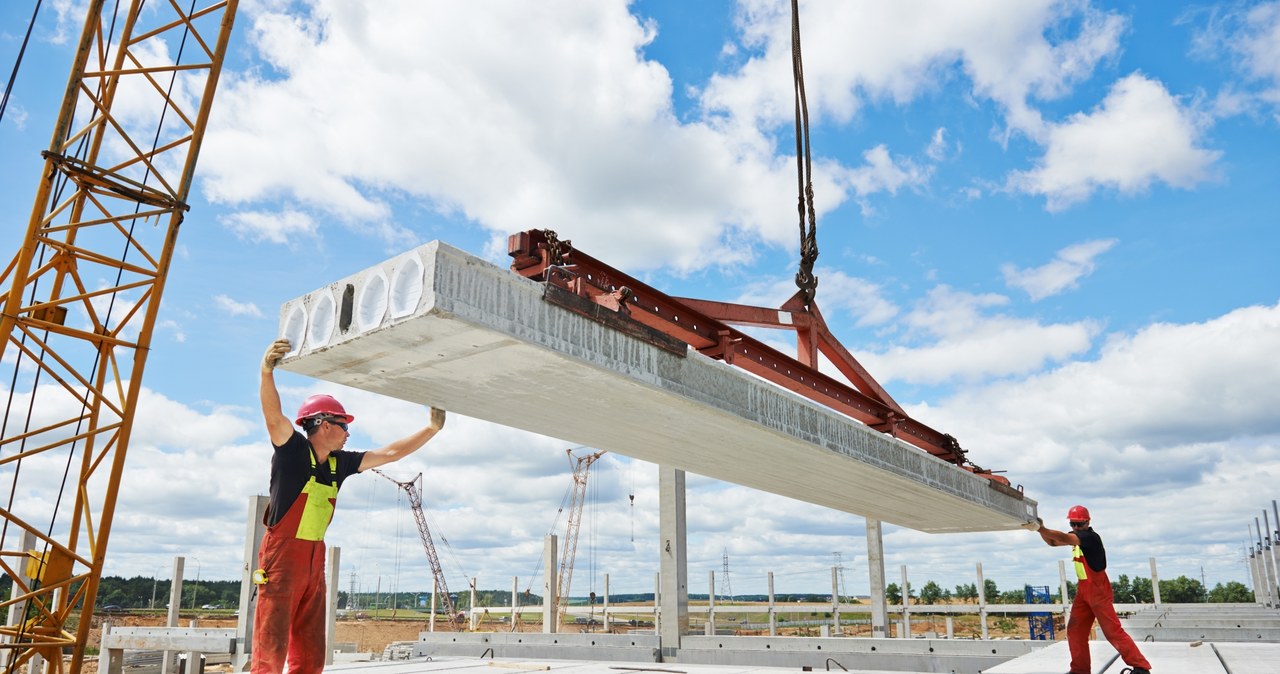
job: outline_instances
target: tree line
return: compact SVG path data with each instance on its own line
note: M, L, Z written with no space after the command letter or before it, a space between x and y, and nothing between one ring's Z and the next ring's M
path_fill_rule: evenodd
M1255 601L1252 591L1240 582L1218 583L1213 589L1207 590L1201 581L1183 576L1170 580L1159 580L1159 586L1162 603L1251 603ZM956 585L954 590L941 587L931 579L921 587L917 596L915 589L908 582L908 596L913 602L924 604L953 603L976 603L978 598L976 583ZM1149 578L1128 576L1123 574L1111 583L1115 603L1155 603L1154 588ZM993 580L985 578L983 596L987 604L1017 604L1036 603L1028 601L1027 587L1001 591ZM886 586L886 598L890 604L902 603L902 589L896 582ZM1047 603L1062 603L1061 589L1051 588ZM1068 602L1075 598L1076 582L1067 581Z
M140 576L131 577L103 576L99 583L96 606L126 609L165 609L169 605L171 581ZM1182 576L1160 582L1161 601L1167 603L1254 603L1253 593L1242 583L1231 581L1208 589L1198 580ZM181 605L182 609L203 608L233 609L239 607L240 581L205 580L198 582L184 581ZM366 592L352 594L339 591L339 608L359 610L403 609L410 610L429 610L430 591L408 591L380 593ZM978 596L977 583L959 584L950 589L929 580L917 590L908 583L908 596L917 604L976 603ZM1155 603L1151 579L1122 575L1111 583L1116 603ZM1026 587L1001 591L994 580L986 579L983 584L986 604L1027 604ZM511 605L511 592L507 590L477 590L475 607L505 607ZM832 595L816 593L775 594L777 603L829 603ZM610 595L610 604L653 602L654 593L625 593ZM886 587L886 600L891 604L902 603L902 588L895 582ZM542 596L528 591L519 593L519 606L542 605ZM590 595L570 598L570 605L602 604L604 597ZM453 595L456 608L470 609L470 591L463 591ZM767 595L734 595L733 602L762 602L768 601ZM0 596L10 596L11 578L0 575ZM1061 603L1060 590L1051 587L1047 603ZM1076 583L1068 580L1068 602L1075 597ZM691 601L707 601L707 594L689 594ZM437 610L443 610L443 604L437 601Z

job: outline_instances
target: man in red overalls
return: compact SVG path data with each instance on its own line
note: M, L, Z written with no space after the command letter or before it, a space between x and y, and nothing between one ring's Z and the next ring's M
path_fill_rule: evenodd
M1131 637L1123 629L1113 606L1113 590L1106 572L1106 554L1101 538L1090 526L1091 519L1086 507L1076 505L1069 510L1068 519L1072 531L1068 533L1045 528L1039 518L1030 528L1037 530L1044 541L1051 546L1073 546L1072 554L1078 582L1076 595L1072 605L1067 631L1071 657L1070 674L1088 674L1092 672L1090 660L1089 637L1095 619L1103 634L1129 667L1123 671L1132 674L1149 674L1150 664L1140 651Z
M290 349L289 340L279 339L266 350L261 369L260 396L264 418L274 450L270 481L270 502L265 521L268 527L263 539L254 580L258 589L251 657L253 674L279 674L287 668L290 674L319 674L325 663L326 588L324 535L332 517L338 491L345 477L401 459L420 448L443 428L445 412L432 407L429 425L376 451L360 452L342 450L348 436L348 424L354 420L334 397L314 394L301 405L294 422L306 432L303 436L283 413L272 370Z

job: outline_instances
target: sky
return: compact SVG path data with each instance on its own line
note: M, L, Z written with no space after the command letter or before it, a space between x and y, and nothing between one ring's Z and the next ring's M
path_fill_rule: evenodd
M923 1L883 3L816 0L800 3L818 226L817 301L835 335L912 416L959 439L977 465L998 470L1036 501L1047 524L1064 529L1067 508L1086 504L1107 545L1110 575L1148 576L1153 556L1161 577L1249 583L1244 557L1250 526L1280 493L1280 293L1277 162L1280 151L1280 2ZM507 235L549 227L584 251L672 295L777 306L793 294L799 247L788 3L777 1L584 0L436 2L413 0L242 0L149 358L104 573L169 577L173 556L186 556L188 578L237 579L249 497L267 492L270 451L257 399L258 367L286 301L437 238L503 267ZM386 472L402 480L424 473L425 504L450 587L540 589L542 536L564 531L571 444L451 414L443 433ZM706 593L710 571L735 594L764 593L772 571L777 592L830 592L832 566L842 565L845 594L869 592L863 518L692 475L688 475L689 591ZM0 126L0 242L18 250L83 14L80 1L45 2ZM572 590L650 592L658 565L657 466L607 453L592 467ZM347 481L327 541L342 549L342 590L429 589L430 574L409 507L397 486L370 473ZM938 535L884 526L887 579L954 586L975 581L976 564L1002 589L1058 584L1058 562L1070 556L1025 531ZM282 372L276 376L287 414L312 392L331 392L357 417L348 448L373 449L426 425L426 408ZM0 64L11 70L35 2L0 6ZM794 352L787 334L761 335Z

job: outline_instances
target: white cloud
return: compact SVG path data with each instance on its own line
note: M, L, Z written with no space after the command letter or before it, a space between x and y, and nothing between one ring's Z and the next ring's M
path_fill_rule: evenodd
M1001 268L1007 285L1026 291L1034 302L1076 287L1080 278L1090 275L1096 266L1094 258L1109 250L1118 242L1114 239L1104 239L1085 242L1069 246L1057 252L1054 260L1039 267L1021 269L1012 264L1005 264Z
M262 311L252 302L244 303L238 302L223 293L212 297L218 308L232 316L245 316L261 318L263 315Z
M819 298L824 317L830 322L850 320L856 326L872 326L884 324L898 314L898 308L886 297L882 286L866 279L849 275L836 269L819 266L814 270L819 279ZM797 292L793 278L775 278L747 284L741 294L733 302L766 307L779 307Z
M892 381L919 383L940 383L958 379L967 380L1028 374L1038 371L1050 362L1060 362L1090 350L1092 339L1100 329L1096 323L1089 321L1045 325L1033 320L1007 315L987 315L988 310L1008 304L1007 297L993 294L976 295L955 290L947 286L938 286L903 319L908 331L907 339L920 342L916 347L904 342L875 351L860 350L853 354L883 384Z
M267 242L279 244L294 244L297 239L317 236L318 226L309 215L293 209L287 209L276 213L260 211L241 211L230 214L223 219L223 224L230 228L237 236L257 242Z
M1188 189L1212 177L1211 169L1222 153L1197 147L1201 132L1200 123L1193 111L1183 107L1161 84L1140 74L1133 74L1117 82L1100 105L1089 114L1077 113L1048 131L1047 149L1037 168L1011 175L1010 185L1017 190L1046 197L1049 211L1061 210L1087 198L1100 189L1113 189L1127 196L1144 191L1157 181L1176 188Z

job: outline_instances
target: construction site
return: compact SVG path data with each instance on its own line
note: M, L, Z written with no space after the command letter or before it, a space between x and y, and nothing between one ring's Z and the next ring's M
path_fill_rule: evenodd
M1062 674L1073 659L1066 638L1076 586L1095 571L1082 550L1089 514L1069 516L1076 533L1054 531L1063 514L1042 512L1036 494L926 418L915 418L838 338L819 309L818 242L800 30L801 3L791 2L797 191L800 236L794 295L776 307L677 296L580 249L548 227L510 232L503 267L451 244L447 236L396 253L298 296L280 296L275 340L287 340L287 353L263 365L297 376L553 438L565 446L569 489L562 528L544 537L535 604L512 572L508 606L477 606L477 579L447 574L424 508L425 477L374 467L372 480L403 495L434 587L410 636L370 652L340 635L337 624L356 617L338 598L347 576L341 545L310 537L324 553L325 671L404 674L492 668L574 672L651 671L688 673L814 671L992 674ZM147 515L117 510L121 482L130 471L128 453L170 267L181 263L177 242L240 3L130 3L117 15L101 0L90 2L51 145L29 171L40 179L24 242L4 271L3 362L12 369L0 449L0 470L10 492L0 507L0 569L12 583L0 639L4 674L251 671L256 614L266 577L261 562L271 497L249 493L224 495L243 505L243 520L223 523L243 544L239 602L234 614L192 618L184 612L183 579L200 581L180 555L173 562L165 624L140 626L121 619L119 607L97 606L114 520ZM826 600L780 605L771 571L763 601L724 601L728 550L720 576L690 577L687 475L702 476L864 520L868 597L850 598L838 563L818 586ZM1240 504L1240 519L1252 519L1246 559L1253 602L1188 604L1161 601L1160 559L1150 554L1151 601L1115 601L1121 626L1158 674L1258 674L1280 672L1280 512L1275 502ZM882 525L938 535L1022 531L1030 542L1064 546L1058 566L1040 571L1057 586L1026 589L1026 603L991 606L982 591L969 602L922 604L912 600L911 566L887 567ZM611 601L608 568L585 604L579 550L593 464L610 452L658 467L658 527L649 602ZM1116 649L1109 625L1092 631L1092 674L1150 674ZM134 129L116 112L117 94L144 90L164 112L156 129ZM156 40L185 45L183 63L155 57ZM61 481L56 503L27 495L49 480ZM314 422L348 429L342 409ZM981 562L965 581L986 589ZM502 588L507 579L486 578L479 585ZM784 352L764 332L795 345Z

